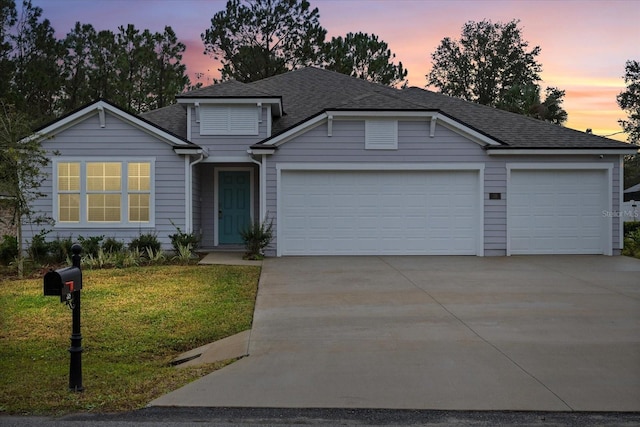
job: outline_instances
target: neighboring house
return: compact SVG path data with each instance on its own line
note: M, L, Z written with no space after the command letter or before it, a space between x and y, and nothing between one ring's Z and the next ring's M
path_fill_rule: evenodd
M624 202L623 200L621 215L625 222L640 221L640 184L635 185L623 191L624 197Z
M238 230L252 220L273 220L275 236L268 255L325 255L414 254L418 255L619 254L622 242L622 223L618 215L622 201L622 155L636 153L637 147L417 88L399 90L324 70L310 67L247 84L230 81L179 95L176 104L135 117L103 99L75 111L38 131L45 149L58 152L46 172L51 177L42 188L47 197L38 200L36 208L52 215L56 222L50 237L103 235L128 241L142 233L155 232L165 248L170 249L169 235L175 232L172 222L186 232L198 233L203 248L220 248L241 243Z
M624 190L624 200L625 202L633 200L635 201L639 201L640 199L640 184L637 184Z

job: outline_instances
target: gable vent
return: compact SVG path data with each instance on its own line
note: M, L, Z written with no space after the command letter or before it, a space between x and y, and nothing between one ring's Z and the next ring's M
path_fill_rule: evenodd
M396 150L398 147L398 122L395 120L365 120L365 149Z
M200 106L200 135L258 135L258 117L255 106L209 106Z

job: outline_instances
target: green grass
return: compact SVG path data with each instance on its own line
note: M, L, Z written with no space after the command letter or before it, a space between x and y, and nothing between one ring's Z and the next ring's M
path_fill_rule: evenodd
M60 414L76 412L112 412L132 410L144 407L149 401L229 363L212 364L199 367L178 369L169 366L169 362L180 353L250 328L260 270L255 266L163 266L120 269L83 271L81 318L84 351L82 355L84 393L68 392L69 354L71 327L71 311L55 297L43 297L42 279L1 281L0 286L0 414Z

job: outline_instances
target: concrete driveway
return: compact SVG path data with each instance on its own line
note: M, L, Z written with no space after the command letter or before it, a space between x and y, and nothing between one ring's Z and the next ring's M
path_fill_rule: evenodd
M265 260L249 344L250 356L150 403L155 406L188 406L374 408L577 411L640 411L640 260L623 257L582 256L470 257L288 257Z

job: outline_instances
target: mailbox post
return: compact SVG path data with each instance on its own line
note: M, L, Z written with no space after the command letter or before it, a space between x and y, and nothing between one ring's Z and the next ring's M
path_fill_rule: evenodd
M71 339L71 347L69 348L70 358L69 390L78 392L83 391L82 378L82 362L81 357L83 349L82 343L80 311L81 301L81 287L73 292L72 330ZM83 248L78 244L72 246L72 266L78 269L81 275L80 261L81 259L80 254Z
M79 392L83 391L82 380L82 368L81 355L83 350L82 345L80 314L82 281L82 274L80 266L80 254L83 248L78 244L74 244L71 249L72 253L72 266L54 271L49 271L44 277L44 295L59 296L61 302L65 302L72 310L72 324L71 345L69 349L70 355L69 390Z

